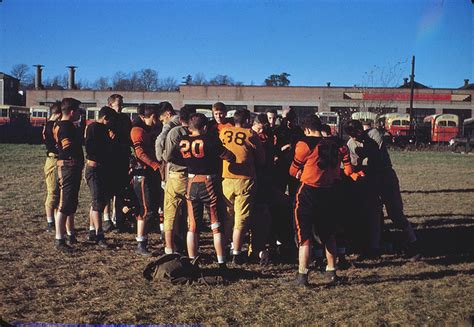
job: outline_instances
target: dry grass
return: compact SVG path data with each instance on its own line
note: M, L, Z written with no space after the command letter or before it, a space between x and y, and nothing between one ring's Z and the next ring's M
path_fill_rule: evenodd
M84 183L81 192L80 208L76 218L80 241L77 252L69 256L57 253L53 248L53 235L44 231L45 220L43 216L44 184L42 178L43 151L41 146L13 145L0 145L1 156L0 191L0 227L2 234L0 241L0 314L6 321L64 323L134 323L294 325L345 323L376 324L434 324L458 322L472 323L474 290L473 274L474 196L474 156L437 152L393 152L392 157L400 178L406 210L422 241L423 261L411 264L396 256L385 256L381 263L369 262L364 265L339 273L346 279L344 284L329 289L323 285L321 276L316 273L310 274L311 290L301 290L285 285L285 281L293 277L296 267L292 265L278 265L263 269L256 265L246 265L244 271L234 270L235 276L241 278L227 286L212 287L202 286L176 286L148 283L141 276L142 270L150 259L137 256L132 252L135 246L133 235L109 234L115 245L114 251L101 251L86 241L88 193ZM152 246L159 248L157 236L152 236Z

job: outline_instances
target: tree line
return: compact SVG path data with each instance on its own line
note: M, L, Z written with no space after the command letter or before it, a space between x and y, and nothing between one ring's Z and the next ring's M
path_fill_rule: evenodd
M243 82L237 81L229 75L219 74L209 79L207 79L203 73L198 73L194 75L189 74L183 77L180 83L173 77L161 77L156 70L150 68L146 68L128 73L120 71L116 72L112 77L101 76L92 83L82 78L75 82L75 88L85 90L108 90L131 91L177 91L180 85L218 85L241 86L245 85ZM34 73L28 64L17 64L12 67L10 74L14 77L20 80L20 88L24 90L34 89ZM43 88L57 90L66 89L68 85L68 73L51 77L45 77L42 82ZM291 81L287 78L291 75L284 72L280 74L273 74L269 76L263 81L262 85L271 86L289 86Z

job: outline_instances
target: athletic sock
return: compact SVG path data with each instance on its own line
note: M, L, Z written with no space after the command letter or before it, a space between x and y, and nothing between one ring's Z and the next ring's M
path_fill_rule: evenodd
M54 217L47 217L47 222L49 223L53 223L54 221Z
M218 263L221 264L225 263L225 256L217 256Z
M110 217L108 213L107 213L103 215L104 219L104 221L110 221Z
M308 274L309 270L308 268L299 268L298 272L301 274Z
M143 242L147 240L147 236L142 236L138 237L137 235L136 240L138 242Z
M236 250L232 250L232 254L236 256L237 256L241 254L241 251Z
M165 251L164 249L165 254L172 254L174 252L172 248L165 247Z
M75 236L75 231L73 230L69 231L67 231L67 235L70 236Z
M95 227L92 225L89 226L89 231L95 231Z
M333 267L326 266L326 271L336 271L336 269L337 268Z

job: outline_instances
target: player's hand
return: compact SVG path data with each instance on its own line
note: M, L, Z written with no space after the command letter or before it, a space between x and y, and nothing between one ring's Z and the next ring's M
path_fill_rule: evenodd
M302 170L298 170L296 174L295 178L299 180L302 174Z

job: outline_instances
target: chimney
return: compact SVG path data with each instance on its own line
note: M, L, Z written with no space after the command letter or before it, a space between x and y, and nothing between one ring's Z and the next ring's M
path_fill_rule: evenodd
M464 79L464 85L466 88L469 84L469 79Z
M327 82L327 87L330 87L331 86L331 82Z
M404 86L408 85L408 78L403 78L404 84L403 83Z
M44 67L44 65L43 65L38 64L33 66L36 67L35 84L35 89L38 90L43 89L42 80L42 67Z
M75 69L78 67L76 66L67 66L67 68L69 68L68 88L69 89L71 90L76 89L75 80Z

